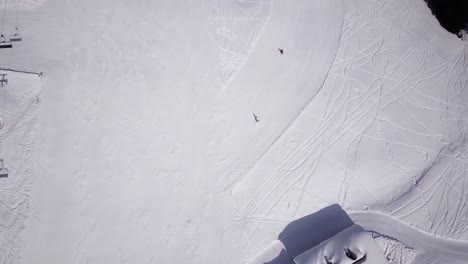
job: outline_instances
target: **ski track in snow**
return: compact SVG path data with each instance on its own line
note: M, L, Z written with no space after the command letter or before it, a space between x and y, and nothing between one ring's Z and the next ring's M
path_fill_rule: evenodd
M420 251L419 251L412 247L403 244L396 239L376 232L370 232L374 239L374 240L380 247L390 264L405 264L416 263L413 262L415 258L421 255Z
M220 78L224 88L228 87L229 83L246 62L251 52L254 48L257 40L260 36L271 15L272 9L272 0L215 0L213 10L217 37L219 45L220 67L221 65Z

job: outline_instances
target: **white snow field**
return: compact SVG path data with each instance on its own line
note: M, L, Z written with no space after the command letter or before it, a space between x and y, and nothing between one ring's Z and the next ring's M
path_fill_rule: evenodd
M432 263L457 264L466 262L468 249L467 162L468 45L442 29L423 0L203 0L193 1L171 0L99 0L7 0L4 30L10 35L18 25L24 39L10 50L0 49L0 69L7 69L9 84L0 90L4 126L0 131L0 154L9 170L9 178L0 178L0 263L263 263L273 259L282 247L277 235L292 221L336 203L342 206L356 223L371 231L390 263Z

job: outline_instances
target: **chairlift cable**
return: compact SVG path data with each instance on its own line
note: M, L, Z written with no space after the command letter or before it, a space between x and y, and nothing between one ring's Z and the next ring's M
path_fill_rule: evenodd
M3 94L2 99L2 105L1 103L2 108L1 111L2 111L1 115L2 119L2 122L0 126L0 130L4 128L5 120L5 110L6 96L6 92L4 91L1 93ZM2 19L1 34L2 36L4 32L4 26L6 14L7 4L7 0L4 0L4 6ZM2 134L0 137L0 156L3 149L3 140L4 138Z
M7 0L4 0L4 7L2 21L1 33L3 36L4 25L6 13L7 5Z
M2 121L0 125L0 130L3 130L5 126L5 120L6 118L5 113L5 109L6 97L7 95L6 90L2 92L2 107L1 111L2 111L1 115ZM0 157L2 157L3 153L2 154L3 149L3 145L4 135L5 131L4 130L1 136L0 134Z
M18 32L18 24L19 10L20 4L19 6L20 1L18 0L16 2L16 9L15 26L15 36ZM11 68L12 61L14 50L13 48L10 53L9 59L8 68Z
M15 26L15 30L19 29L18 28L18 22L19 12L19 8L20 4L19 6L19 1L17 0L16 11Z

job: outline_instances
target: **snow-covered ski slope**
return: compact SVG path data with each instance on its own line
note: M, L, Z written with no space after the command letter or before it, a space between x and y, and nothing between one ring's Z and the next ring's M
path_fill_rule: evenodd
M8 0L6 22L10 31L14 26L17 7L24 40L10 51L0 51L0 67L44 72L44 79L18 74L9 76L12 90L31 91L31 97L18 102L10 101L12 113L29 102L33 105L28 116L14 115L19 128L2 131L21 141L12 140L0 151L16 170L8 179L0 179L1 202L0 213L0 263L243 263L251 259L274 240L287 223L336 202L349 211L371 210L398 219L399 223L446 239L463 240L468 238L466 226L466 127L467 45L441 28L422 0L298 0L293 2L276 0L214 0L182 1L68 0L20 1ZM433 263L459 263L459 258L426 254L415 257ZM13 86L15 78L24 81L21 87ZM42 94L39 105L32 100Z
M41 144L35 153L37 164L30 207L35 216L29 218L24 245L23 261L41 263L168 263L172 262L189 263L238 263L243 254L231 215L228 186L253 165L316 93L322 85L335 56L341 32L343 6L341 1L297 1L293 6L284 1L152 1L66 1L64 5L63 32L70 40L56 69L47 74L48 82L38 130L38 140ZM245 60L231 74L233 79L227 82L225 56L225 49ZM221 30L235 33L237 37L227 44L219 39ZM221 19L254 21L259 15L264 23L220 23ZM253 119L253 112L262 120L257 124ZM47 0L45 7L59 4ZM285 50L284 57L277 51L278 47ZM323 24L324 16L331 17Z

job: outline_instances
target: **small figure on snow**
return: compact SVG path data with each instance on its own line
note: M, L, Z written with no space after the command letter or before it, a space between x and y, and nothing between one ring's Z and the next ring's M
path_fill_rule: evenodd
M284 50L280 48L278 48L278 50L282 56L284 54Z
M254 114L253 115L254 119L257 123L260 121L258 118L259 117Z
M4 35L2 33L0 36L0 43L5 43L7 41Z

